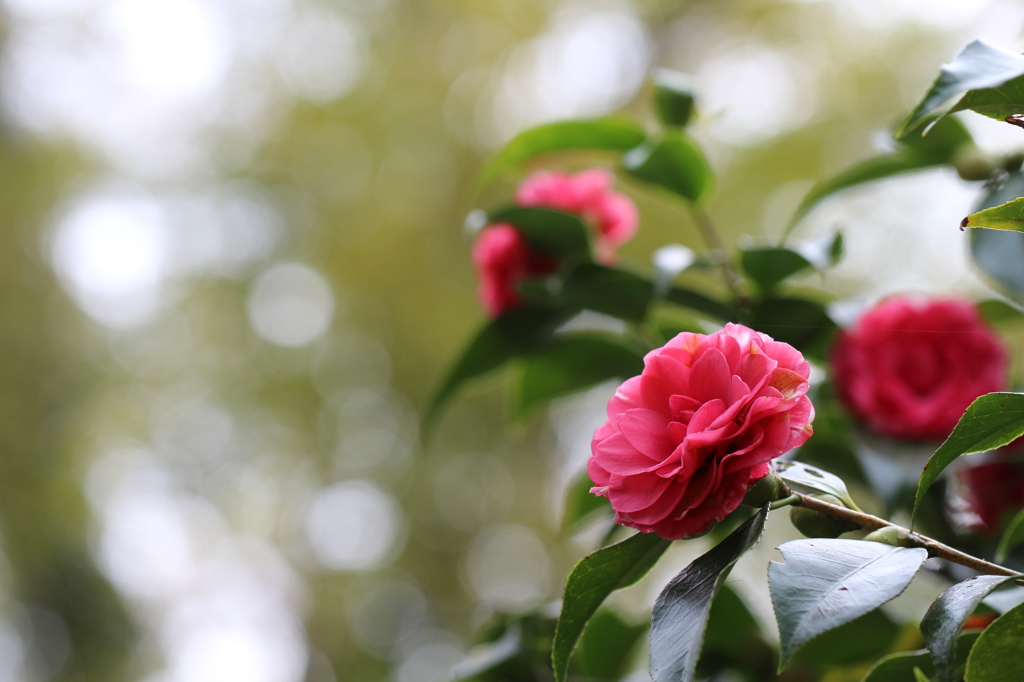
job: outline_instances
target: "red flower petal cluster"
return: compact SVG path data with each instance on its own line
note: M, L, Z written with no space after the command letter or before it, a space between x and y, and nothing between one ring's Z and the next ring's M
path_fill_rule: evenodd
M471 256L479 275L478 296L489 316L495 317L522 304L522 299L517 289L519 282L527 278L544 276L552 273L557 265L554 260L530 249L525 239L516 228L508 224L493 224L483 229L475 242Z
M799 352L791 346L740 325L731 324L711 335L684 333L646 356L643 374L623 382L607 406L608 420L594 435L588 473L595 485L592 492L610 499L618 523L674 540L700 534L737 508L751 484L769 473L769 461L803 444L812 434L813 407L807 395L810 367Z
M616 249L635 235L638 224L637 208L627 196L611 191L614 176L608 169L594 168L573 174L557 171L543 171L532 174L523 180L516 191L516 203L522 206L551 208L577 214L594 229L596 258L601 264L610 265L616 261ZM473 260L480 283L478 295L488 314L494 318L508 310L522 305L522 299L517 290L518 285L523 279L551 274L557 267L556 261L530 249L526 241L512 225L494 224L481 231L473 250Z
M516 193L516 201L519 205L545 207L578 214L596 228L596 259L603 264L612 266L616 259L616 248L634 237L638 224L638 214L635 204L626 196L611 190L615 178L609 170L602 168L592 168L573 174L557 171L541 171L528 176L519 186Z
M1004 521L1024 507L1024 446L1018 443L993 452L984 462L960 467L953 477L953 483L949 490L949 511L954 526L963 531L990 534L998 534Z
M840 333L831 353L834 381L839 398L851 412L871 430L881 435L910 440L941 440L947 437L971 402L981 395L1006 389L1009 354L971 302L954 299L932 300L893 296L864 314L852 328Z

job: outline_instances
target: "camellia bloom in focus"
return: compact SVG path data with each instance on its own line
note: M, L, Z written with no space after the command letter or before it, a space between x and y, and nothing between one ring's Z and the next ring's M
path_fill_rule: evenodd
M616 249L635 235L638 224L638 213L634 204L627 196L611 191L614 175L608 169L594 168L574 174L557 171L543 171L532 174L523 180L516 191L516 203L521 206L550 208L577 214L594 230L595 258L604 265L612 265L616 259ZM523 302L517 287L525 278L548 276L558 267L555 260L531 249L526 240L512 225L496 224L483 228L474 246L473 259L480 283L478 295L489 316L496 317L508 310L521 306Z
M643 373L622 383L608 404L608 420L594 435L588 473L595 486L590 491L610 499L618 523L674 540L701 534L738 507L751 484L769 473L770 461L803 444L812 434L813 407L807 395L810 367L797 349L740 325L729 324L722 330L710 335L683 333L661 348L647 354Z
M934 300L894 297L884 301L868 312L850 329L840 333L831 353L835 384L839 398L853 414L875 433L899 439L914 440L941 440L947 437L972 401L983 394L1005 390L1007 383L1008 355L1000 341L971 302L953 299Z

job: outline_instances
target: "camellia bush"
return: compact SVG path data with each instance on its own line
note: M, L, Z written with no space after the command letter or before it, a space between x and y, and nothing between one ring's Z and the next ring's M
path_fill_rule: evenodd
M557 398L611 379L623 381L607 405L607 419L594 434L587 472L568 492L565 525L607 523L599 545L569 573L559 606L495 618L455 676L469 680L618 680L630 674L630 654L648 631L602 606L611 593L640 581L672 544L703 536L712 547L667 583L653 605L649 634L649 673L656 682L789 680L990 682L1024 680L1024 445L1024 394L1010 391L1011 355L995 328L1024 318L1024 176L1021 156L994 158L982 154L954 113L967 110L1018 126L1024 119L1024 58L975 41L941 71L930 90L895 132L895 150L861 163L811 189L791 220L792 228L823 199L854 186L922 168L949 166L980 186L978 209L969 216L950 216L949 229L969 229L971 255L994 289L988 300L898 294L878 302L844 330L830 317L827 294L786 284L797 275L830 269L843 255L839 232L806 242L734 249L723 243L704 206L715 176L700 148L686 132L696 100L683 75L660 70L654 76L653 105L661 128L652 133L625 117L564 121L525 131L510 142L483 172L480 185L566 151L598 151L615 162L611 167L536 170L521 181L509 206L471 215L480 302L489 319L453 366L438 392L428 423L464 383L510 363L516 367L509 403L518 418ZM689 210L706 243L700 251L674 243L655 251L648 274L618 266L616 251L639 230L638 210L616 187L617 177L649 186ZM742 597L724 583L736 561L760 540L769 515L784 513L805 538L784 543L766 570L781 642L765 636ZM951 585L931 604L918 627L894 623L879 607L900 595L920 571L932 571ZM621 332L600 331L575 322L585 310L619 320ZM682 271L719 281L718 296L678 284ZM893 461L927 449L928 457L906 481ZM881 516L862 512L850 490L872 490Z

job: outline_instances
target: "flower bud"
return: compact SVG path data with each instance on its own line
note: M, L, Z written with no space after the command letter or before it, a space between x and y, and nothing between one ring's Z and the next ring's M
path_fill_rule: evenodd
M744 498L741 503L745 506L759 508L770 502L778 500L785 496L786 490L783 485L782 481L778 478L774 472L769 471L767 475L751 483Z
M792 506L790 513L790 519L794 526L806 537L817 538L835 538L842 534L860 528L857 524L828 514L800 506ZM843 502L835 496L824 494L815 496L816 499L838 506L844 506Z
M976 147L970 146L957 153L954 160L955 167L960 178L969 181L980 181L989 179L996 168L993 159Z
M862 540L882 543L896 547L910 547L914 546L907 532L894 526L888 526L872 532L865 536Z

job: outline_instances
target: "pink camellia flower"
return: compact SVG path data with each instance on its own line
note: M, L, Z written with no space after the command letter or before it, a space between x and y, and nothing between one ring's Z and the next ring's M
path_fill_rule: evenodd
M531 174L520 183L516 193L516 201L518 205L545 207L578 214L596 228L596 259L607 266L615 263L616 249L635 235L638 224L638 212L633 202L625 195L611 191L614 178L612 172L603 168L592 168L573 174L560 171L542 171Z
M608 403L608 420L594 435L588 473L595 485L590 492L609 498L618 523L674 540L700 534L737 508L751 484L769 473L769 462L804 443L812 433L813 407L807 395L810 367L798 350L738 324L731 324L711 335L682 333L663 347L647 353L643 373L623 383Z
M982 394L1004 390L1007 385L1008 354L993 331L986 324L973 304L964 300L893 297L884 301L865 314L852 328L840 333L831 353L834 381L839 398L853 414L875 433L899 439L914 440L941 440L947 437L971 402Z
M517 288L520 282L527 278L547 275L554 271L556 264L552 259L533 251L519 231L509 224L494 224L482 229L473 247L472 258L477 271L479 282L478 295L488 314L495 318L510 309L518 307L523 303Z

